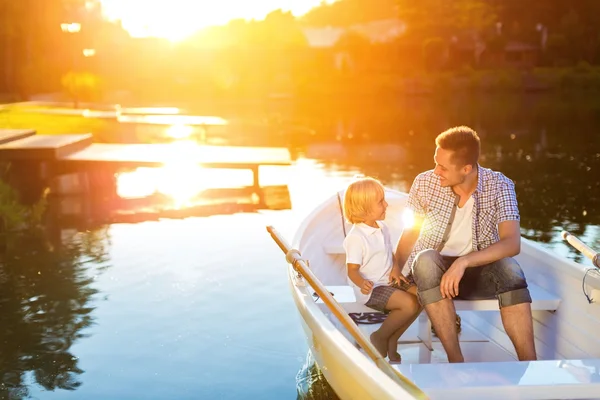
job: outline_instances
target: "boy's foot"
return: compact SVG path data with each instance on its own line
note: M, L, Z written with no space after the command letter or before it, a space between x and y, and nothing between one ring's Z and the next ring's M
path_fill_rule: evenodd
M397 352L398 346L398 340L395 338L391 338L388 342L388 347L387 351L390 364L391 363L400 363L401 361L401 355Z
M380 338L377 331L374 331L370 336L370 340L373 345L379 352L382 356L382 357L386 357L387 355L387 346L388 344L386 339L384 338Z

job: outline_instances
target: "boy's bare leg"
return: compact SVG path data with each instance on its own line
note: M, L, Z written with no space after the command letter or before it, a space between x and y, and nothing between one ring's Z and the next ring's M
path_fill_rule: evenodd
M531 309L530 303L522 303L511 306L502 307L500 311L504 329L514 345L518 357L520 361L529 361L537 359L535 347Z
M393 333L388 342L388 357L390 361L400 361L401 357L398 351L398 340L412 324L418 317L421 311L420 307L417 312L415 312L414 316L407 321L403 326Z
M388 344L391 337L395 332L403 328L406 330L408 326L404 327L410 319L413 318L419 306L415 296L406 292L400 290L396 290L389 299L386 308L391 310L379 329L371 334L370 338L372 343L384 358L388 352ZM397 347L396 352L397 355Z
M416 286L412 286L406 291L414 296L415 296L416 305L415 312L414 316L408 320L405 324L393 333L388 342L388 356L389 360L397 362L401 361L401 357L398 351L398 340L419 316L422 310L422 308L418 302L416 295L417 295L417 290Z
M448 362L453 363L464 362L464 358L461 351L459 343L458 334L456 328L456 312L452 299L442 299L440 301L426 305L425 309L438 337L444 348L448 357Z

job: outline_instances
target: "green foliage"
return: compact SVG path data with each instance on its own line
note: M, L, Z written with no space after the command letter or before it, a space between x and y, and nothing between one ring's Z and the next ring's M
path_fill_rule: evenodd
M41 226L42 222L47 206L47 196L48 192L46 191L43 196L37 203L32 206L28 207L20 203L18 194L14 188L3 179L0 178L0 235L6 238L10 238L15 232L24 230L35 229ZM9 170L5 166L5 171ZM2 175L6 176L6 172Z
M102 91L102 81L100 77L94 74L87 72L77 72L71 71L63 76L62 81L62 85L65 91L74 102L76 107L80 101L88 101L92 102L100 99Z
M352 25L365 23L378 20L383 20L397 17L398 0L339 0L335 1L324 1L318 6L314 8L301 18L301 24L318 27L334 26L339 27L347 27Z
M455 0L451 1L441 0L422 0L418 1L408 0L398 0L398 11L397 16L406 23L408 35L420 38L424 38L439 35L445 37L462 30L470 30L481 32L490 27L496 21L496 16L490 2L483 0Z
M25 225L28 218L28 211L26 207L19 203L17 194L13 188L7 183L0 179L0 222L2 225L2 232L5 236L8 232L12 232L18 229L22 229Z
M498 35L494 34L486 40L486 51L497 52L505 51L504 50L506 46L507 42L507 41L506 37L502 35Z

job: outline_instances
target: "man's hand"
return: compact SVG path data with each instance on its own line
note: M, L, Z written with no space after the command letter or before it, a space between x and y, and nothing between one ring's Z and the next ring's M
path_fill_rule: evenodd
M390 273L389 279L389 283L391 284L393 283L400 284L400 282L403 282L408 283L407 279L404 276L401 272L399 266L395 265Z
M466 259L463 257L458 257L453 263L450 268L446 271L442 277L440 285L440 291L443 298L453 298L459 295L459 284L462 278L467 267L468 267Z
M370 293L372 290L373 286L373 282L368 280L364 280L362 285L361 288L361 293L365 294L365 295Z

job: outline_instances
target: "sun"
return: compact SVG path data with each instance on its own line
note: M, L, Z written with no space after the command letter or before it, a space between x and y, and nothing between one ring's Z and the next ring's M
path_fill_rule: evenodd
M303 15L312 8L319 5L322 1L318 0L222 0L211 2L207 0L101 0L104 15L113 20L121 20L124 28L134 37L158 37L177 41L185 39L199 30L211 26L222 25L233 19L262 19L271 11L278 9L290 11L297 16Z

